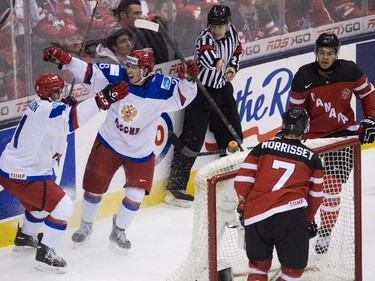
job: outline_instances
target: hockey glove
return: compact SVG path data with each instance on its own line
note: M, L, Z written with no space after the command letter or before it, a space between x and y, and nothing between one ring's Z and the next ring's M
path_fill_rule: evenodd
M239 220L242 226L244 227L245 226L244 221L244 217L243 213L239 213Z
M127 82L123 81L121 82L116 82L108 85L101 91L97 93L95 98L97 104L100 109L105 110L109 109L110 105L115 102L122 99L128 95L129 89Z
M316 221L312 221L310 224L308 221L308 231L309 239L310 239L314 238L317 234L318 230L318 227L316 223L314 222Z
M44 50L43 56L43 60L47 62L48 61L59 65L59 66L63 65L68 64L71 62L72 58L72 56L68 53L60 48L56 47L49 47Z
M76 104L77 102L77 101L73 96L69 95L69 96L62 98L61 102L70 106L72 106Z
M362 145L363 144L372 143L374 142L375 134L375 117L366 117L368 118L364 118L360 123L359 130L358 128L359 139Z
M200 70L199 69L198 65L194 62L195 61L191 59L187 61L187 66L186 66L183 64L180 68L178 73L178 77L181 79L186 79L190 81L191 80L198 75Z

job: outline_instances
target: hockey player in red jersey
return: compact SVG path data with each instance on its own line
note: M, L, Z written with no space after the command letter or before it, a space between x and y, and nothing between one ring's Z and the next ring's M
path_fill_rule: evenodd
M65 153L66 141L66 136L81 126L98 113L100 109L107 110L111 104L125 97L128 93L128 84L124 82L111 84L91 98L79 104L73 104L72 99L64 98L63 101L71 101L72 107L61 102L65 81L59 76L52 73L47 73L38 77L35 84L35 91L39 97L30 102L25 113L21 118L13 136L0 157L0 184L7 191L17 197L25 209L22 228L18 227L15 242L15 251L19 251L25 248L37 248L36 255L37 269L44 271L63 273L67 265L66 261L55 253L55 249L67 226L68 220L73 210L73 204L71 200L53 179L53 165ZM41 227L43 227L43 236L38 242L37 235Z
M268 272L271 267L273 248L276 247L278 258L281 264L281 275L276 281L289 280L300 280L308 260L309 239L315 236L317 231L314 216L322 201L323 177L323 169L321 160L317 154L300 142L309 126L309 116L304 108L290 108L283 115L282 130L283 136L265 141L257 145L248 155L241 166L234 181L234 185L238 198L238 206L237 210L242 216L245 229L246 252L249 260L250 273L247 280L266 281Z
M352 61L337 59L340 47L340 42L336 35L323 33L316 39L316 61L301 67L295 75L292 82L289 106L292 107L296 106L305 108L310 115L310 129L305 138L316 138L339 137L359 134L360 143L373 143L375 135L375 92L374 87L368 80L364 72ZM349 147L337 153L330 153L324 160L325 175L324 180L324 197L320 213L321 221L318 238L316 244L315 251L320 254L328 252L331 232L336 223L340 207L340 193L343 185L347 180L353 166L352 162L345 159L352 159L352 151ZM351 105L351 99L354 94L362 106L362 110L365 117L360 123L359 130L355 120L355 115Z

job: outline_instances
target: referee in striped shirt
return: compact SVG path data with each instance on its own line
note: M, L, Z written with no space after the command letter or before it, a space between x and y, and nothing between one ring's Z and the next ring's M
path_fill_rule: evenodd
M242 47L236 29L231 23L231 12L229 7L224 5L214 5L210 10L207 17L207 28L201 31L197 39L193 57L201 69L198 77L242 140L243 139L241 124L237 108L236 102L233 96L234 89L230 81L234 78L235 73L239 70L239 63L242 52ZM182 133L179 138L188 148L199 153L204 142L206 133L208 127L213 134L219 149L226 149L229 142L234 139L228 128L217 114L208 100L199 88L197 96L191 104L186 108L185 113ZM170 202L172 198L176 201L194 201L194 196L186 193L186 188L189 178L191 169L195 161L195 158L183 156L179 151L175 150L171 166L170 180L166 190L168 190L165 202L180 205L175 202Z

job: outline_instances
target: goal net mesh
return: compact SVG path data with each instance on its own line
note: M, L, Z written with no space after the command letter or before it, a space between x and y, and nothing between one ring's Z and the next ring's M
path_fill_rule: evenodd
M360 200L354 200L355 185L358 181L354 175L354 171L360 171L360 157L354 157L355 153L360 154L360 147L355 138L329 138L325 139L306 140L305 144L319 153L325 168L324 197L325 202L315 216L316 224L323 229L322 223L334 225L331 235L327 253L316 254L315 245L318 236L310 240L309 261L301 280L355 280L355 270L359 270L355 253L361 253L356 238L355 222L359 217L355 215L355 210L360 213ZM243 242L244 229L240 224L236 213L237 199L233 184L235 174L250 151L244 151L214 161L201 168L197 173L194 180L195 188L194 216L193 235L188 255L186 259L168 279L170 281L174 280L185 281L201 281L216 280L209 276L209 267L208 246L212 238L208 227L210 218L207 211L209 202L207 192L209 187L208 180L215 176L230 172L234 172L230 179L216 182L216 212L217 271L230 267L235 280L247 280L248 268L248 261ZM274 280L280 271L276 252L274 252L272 266L269 272L269 280ZM356 190L356 196L360 196L360 190ZM327 236L322 230L320 236ZM360 185L355 188L360 189ZM211 221L211 225L215 223Z

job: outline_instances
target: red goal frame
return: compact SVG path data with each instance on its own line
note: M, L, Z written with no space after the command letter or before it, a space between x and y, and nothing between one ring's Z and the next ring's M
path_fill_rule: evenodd
M362 281L362 215L361 176L361 146L359 141L355 138L339 141L341 142L326 145L313 149L317 154L330 152L342 148L349 147L353 147L353 161L354 199L355 241L355 281ZM219 182L233 178L236 176L238 170L233 171L216 175L207 180L208 182L207 197L208 203L207 207L208 223L208 256L209 266L208 270L209 274L209 281L217 281L217 255L216 206L216 186Z

